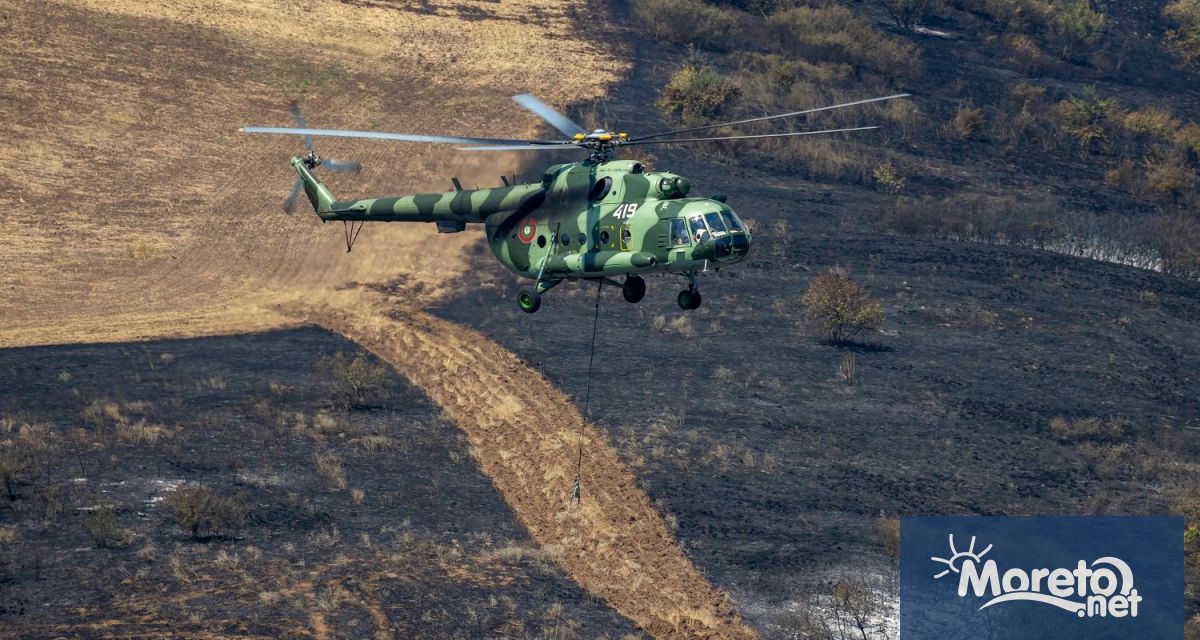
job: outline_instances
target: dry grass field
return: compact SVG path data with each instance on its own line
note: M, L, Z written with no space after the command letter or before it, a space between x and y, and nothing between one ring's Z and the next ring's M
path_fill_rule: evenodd
M432 239L433 229L395 225L368 229L349 256L342 249L340 232L301 212L289 218L279 208L293 177L285 159L301 150L298 140L242 136L235 129L244 124L289 124L288 101L302 99L311 126L514 135L536 131L536 119L513 105L507 96L529 90L558 106L593 98L628 71L628 64L575 31L590 9L582 2L354 2L267 0L217 2L88 0L66 3L4 2L0 27L9 46L0 59L0 241L0 347L125 341L238 333L323 322L384 356L417 384L466 431L481 465L539 543L588 551L565 555L562 564L573 579L658 637L751 637L725 595L708 584L675 543L662 519L597 434L590 434L592 447L605 457L605 472L589 482L590 499L578 513L566 511L562 494L544 491L548 474L564 475L562 449L581 425L573 410L546 421L540 408L571 402L511 355L474 332L418 314L390 320L364 284L397 280L432 302L463 272L462 254L480 238L469 233ZM445 190L452 174L484 186L524 159L515 157L460 157L432 148L369 142L318 141L321 154L363 161L362 175L330 178L335 191L363 194ZM130 634L140 625L148 635L167 633L149 616L94 622L94 634L108 625ZM305 632L319 638L339 635L313 608ZM518 396L491 397L506 379L531 381ZM303 596L310 583L301 580L287 587Z

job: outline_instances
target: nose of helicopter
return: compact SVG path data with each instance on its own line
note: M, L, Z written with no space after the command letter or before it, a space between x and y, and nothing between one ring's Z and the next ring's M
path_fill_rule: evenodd
M750 238L746 233L736 232L705 240L699 243L691 255L695 259L711 260L724 264L730 264L742 261L748 254L751 242Z

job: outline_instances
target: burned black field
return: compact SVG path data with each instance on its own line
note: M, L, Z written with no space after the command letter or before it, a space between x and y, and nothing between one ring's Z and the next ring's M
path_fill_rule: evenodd
M210 633L248 637L293 637L337 629L336 637L477 637L496 634L518 637L621 637L635 629L602 601L589 597L557 567L552 549L539 549L473 460L459 430L400 376L389 372L383 394L349 413L330 408L325 382L314 367L323 355L359 353L356 345L320 328L229 337L130 344L29 348L0 351L0 400L6 436L11 436L27 462L0 501L0 637L164 637ZM178 525L167 500L188 483L200 483L241 507L239 521L195 537Z
M704 307L684 313L673 303L682 278L651 278L646 300L635 308L610 287L602 293L590 417L605 428L651 496L678 524L678 535L693 558L766 631L787 623L790 609L772 607L822 592L822 585L854 577L888 575L886 518L926 514L1155 514L1177 509L1164 477L1146 469L1196 457L1194 434L1200 423L1195 364L1200 356L1200 285L1130 268L1029 250L846 234L785 239L760 230L754 263L703 278ZM528 318L512 304L515 285L468 292L440 313L481 330L536 365L583 404L595 286L562 285L550 294L542 310ZM888 317L881 329L839 349L806 326L799 299L811 277L837 265L848 270L882 300ZM1054 431L1051 422L1095 419L1125 425L1113 442Z

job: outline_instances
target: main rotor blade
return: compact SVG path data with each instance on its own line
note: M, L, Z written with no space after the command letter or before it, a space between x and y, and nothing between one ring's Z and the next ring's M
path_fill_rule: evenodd
M560 132L570 138L580 133L587 133L582 127L540 100L531 94L522 94L512 97L516 102L540 117Z
M573 144L565 143L552 145L542 144L532 144L496 145L469 147L456 147L457 150L470 151L499 151L522 150L531 150L546 151L581 148Z
M505 139L427 135L365 131L274 127L247 126L238 129L245 133L260 133L302 135L392 140L433 143L456 144L510 144L555 145L562 144L562 141Z
M306 128L306 122L297 100L291 103L291 112L299 128ZM308 151L312 152L312 135L305 135L303 139L303 143Z
M663 132L631 138L627 143L683 133L698 131L722 127L776 119L801 115L890 100L911 96L911 94L896 94L889 96L862 100L823 107L767 116L715 124L692 127Z
M734 140L747 139L802 136L861 131L879 129L879 125L862 127L796 132L749 135L743 135L712 137L662 140L637 140L623 143L623 145L661 144L697 142L704 141Z

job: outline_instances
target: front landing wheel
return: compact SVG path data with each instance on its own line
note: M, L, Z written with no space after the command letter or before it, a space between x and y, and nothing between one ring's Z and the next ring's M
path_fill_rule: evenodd
M541 300L541 295L531 289L523 289L518 293L517 300L518 304L522 311L529 313L534 313L540 308Z
M643 299L646 292L646 284L643 278L632 275L625 278L622 288L622 294L625 300L630 303L638 303Z
M700 307L702 300L700 292L694 289L680 291L677 298L677 302L681 309L688 310L693 310Z

